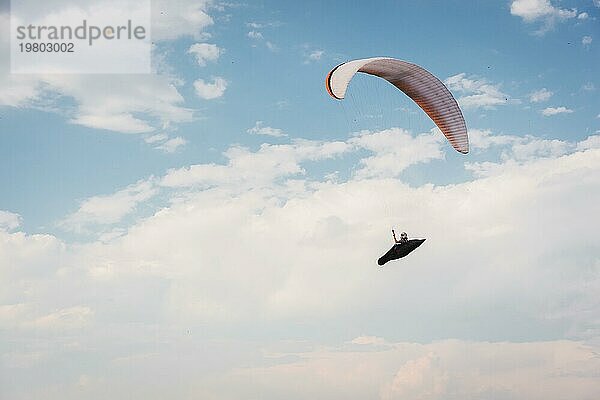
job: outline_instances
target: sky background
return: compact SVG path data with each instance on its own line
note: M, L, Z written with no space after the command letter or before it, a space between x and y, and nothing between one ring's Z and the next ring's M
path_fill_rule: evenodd
M492 1L270 2L178 1L152 1L153 75L11 75L7 56L0 59L0 397L10 399L166 399L312 398L377 399L598 399L600 393L600 244L597 237L600 201L599 1L538 0ZM328 70L347 60L377 56L395 57L421 65L445 82L460 104L469 130L471 152L465 156L454 151L428 117L401 92L376 77L356 76L343 102L330 98L323 85ZM379 269L375 260L391 246L391 227L428 241L408 257ZM9 55L9 4L2 0L0 8L0 53ZM110 1L93 0L87 6L110 10ZM69 1L56 1L57 11L72 6Z

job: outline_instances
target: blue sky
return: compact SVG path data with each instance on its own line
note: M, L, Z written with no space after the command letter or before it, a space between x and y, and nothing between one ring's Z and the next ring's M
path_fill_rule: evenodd
M518 0L512 1L268 2L153 1L153 75L10 75L5 56L0 67L0 326L0 392L13 399L58 398L200 398L233 399L245 394L267 398L473 398L514 399L595 398L600 391L596 377L600 342L600 250L592 221L600 212L599 2L595 1ZM330 98L323 85L327 71L345 60L386 55L419 64L444 81L461 105L469 131L471 153L457 154L421 110L394 87L372 77L356 77L342 103ZM389 228L394 227L429 240L407 260L377 271L374 262L390 245ZM8 6L0 7L0 50L8 55ZM556 366L566 373L555 379Z
M31 217L24 220L28 227L49 226L53 220L76 206L77 199L110 191L151 174L159 174L167 168L220 159L220 155L232 142L257 146L263 138L250 136L245 133L258 120L288 132L291 137L313 139L346 137L349 127L338 107L323 90L323 77L330 68L347 59L384 55L412 61L428 68L442 79L461 73L495 85L512 102L491 110L465 110L469 127L517 135L531 134L548 138L576 140L593 134L597 128L597 91L584 89L598 87L594 66L599 60L593 44L582 45L583 36L593 37L598 29L593 18L598 9L591 4L563 4L564 8L578 7L578 16L585 12L589 18L554 22L553 27L542 35L534 33L544 24L543 19L529 23L510 13L510 3L428 2L393 2L376 7L358 3L342 7L335 3L276 4L245 4L214 12L214 24L205 29L212 37L205 42L215 43L224 54L201 68L185 50L198 41L191 36L159 43L157 48L166 53L171 68L185 83L178 89L184 99L182 106L194 110L194 120L171 128L189 143L172 155L151 150L136 137L69 124L68 117L26 108L2 108L4 132L2 187L13 187L18 182L19 190L10 190L3 198L3 207ZM222 97L210 101L194 96L193 80L219 75L229 83ZM539 111L550 106L563 106L576 112L551 118L542 116ZM544 102L531 104L528 98L531 93L542 88L552 92L552 97ZM41 212L35 200L37 193L56 206ZM423 128L432 125L423 114L413 122ZM250 31L260 33L264 39L253 40L247 36ZM320 55L318 60L306 61L313 52ZM397 104L412 107L408 101L400 98ZM276 48L271 51L265 43L271 43ZM365 95L375 96L379 93L373 90ZM63 110L72 99L65 98Z

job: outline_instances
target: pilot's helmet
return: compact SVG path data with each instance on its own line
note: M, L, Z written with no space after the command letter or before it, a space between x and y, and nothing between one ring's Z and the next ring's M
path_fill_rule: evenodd
M406 232L402 232L400 236L400 237L404 239L408 237L407 236Z

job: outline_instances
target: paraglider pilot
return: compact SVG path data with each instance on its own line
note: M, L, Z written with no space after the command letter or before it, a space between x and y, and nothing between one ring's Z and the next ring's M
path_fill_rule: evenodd
M393 235L394 241L396 244L400 243L404 243L408 242L408 237L405 231L400 234L400 240L397 239L395 233L394 229L392 229L392 233Z
M398 259L406 256L413 251L423 243L426 239L413 239L409 240L407 235L404 231L400 235L400 239L398 240L393 229L392 230L392 234L395 242L391 249L381 257L378 260L378 264L381 266L389 261Z

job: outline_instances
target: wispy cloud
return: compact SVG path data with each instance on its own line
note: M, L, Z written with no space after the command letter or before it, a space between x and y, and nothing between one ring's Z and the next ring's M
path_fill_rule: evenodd
M259 31L255 30L252 30L247 33L247 37L251 39L251 40L256 43L252 44L253 47L257 47L258 43L264 43L267 49L273 52L277 52L279 49L277 45L271 41L270 40L266 40L263 34ZM259 24L254 24L254 26L259 26Z
M277 52L279 49L279 47L272 42L270 41L266 41L265 44L268 49L273 52Z
M81 203L78 210L68 216L58 224L64 229L76 232L85 232L89 227L115 224L131 213L136 210L137 205L151 198L157 194L157 190L152 180L143 180L111 195L89 197Z
M529 98L531 102L535 103L544 102L550 99L550 98L553 94L553 92L545 88L530 93Z
M304 63L309 64L307 63L315 62L321 60L326 51L317 49L318 50L313 50L309 52L306 54Z
M213 77L212 82L208 82L203 79L198 79L193 83L195 90L196 94L201 98L208 100L214 99L222 97L226 90L228 85L228 82L224 78L220 77Z
M173 153L186 144L188 143L184 138L179 136L177 137L171 138L165 133L159 133L154 135L148 136L144 138L144 142L154 145L155 149L163 151L166 153Z
M561 107L548 107L544 109L541 111L542 115L547 116L551 116L559 114L569 113L573 113L573 110L565 107L563 106L559 106Z
M245 25L249 28L256 30L258 29L269 28L278 27L282 25L281 21L264 22L250 21L252 22L247 22Z
M276 137L282 137L287 136L282 129L269 127L264 125L262 121L256 121L255 126L247 130L247 133L251 134L260 135L264 135Z
M186 144L187 144L187 140L182 137L178 136L167 140L165 141L161 144L155 147L156 149L161 150L167 153L173 153Z
M165 133L160 133L145 137L144 140L146 143L153 144L155 143L164 141L168 139L168 135Z
M443 82L451 89L467 95L457 98L460 105L466 108L484 108L488 109L507 104L509 100L509 96L500 90L500 85L489 83L486 79L475 77L467 77L466 73L461 73L448 78ZM517 100L510 100L515 103Z

